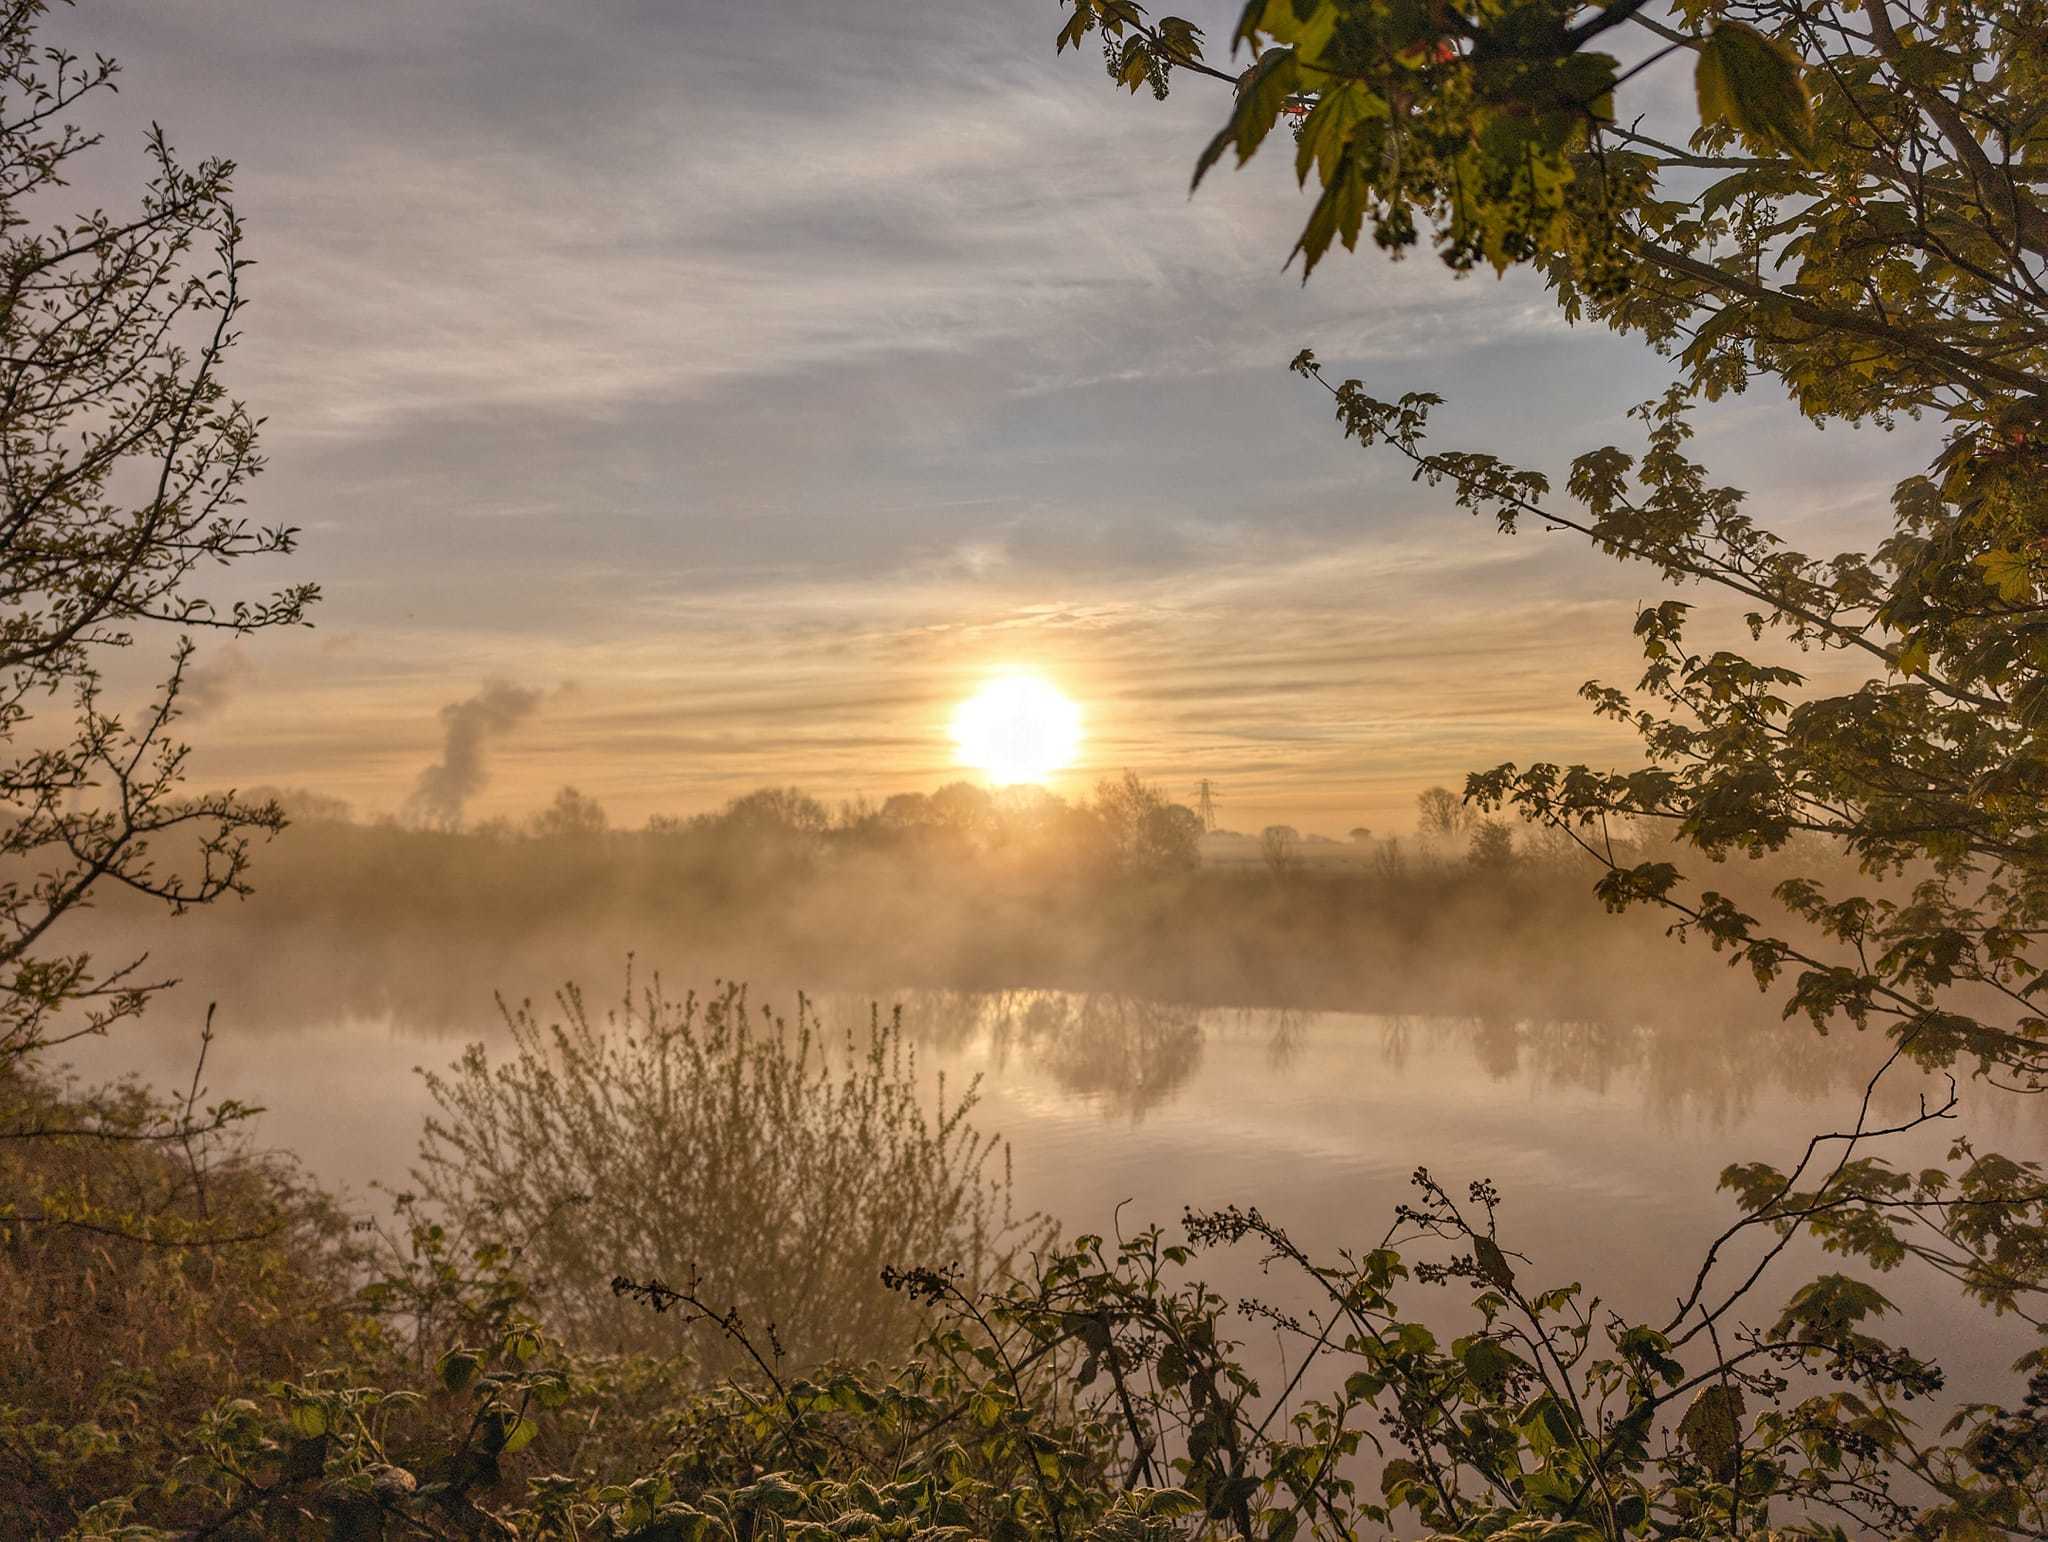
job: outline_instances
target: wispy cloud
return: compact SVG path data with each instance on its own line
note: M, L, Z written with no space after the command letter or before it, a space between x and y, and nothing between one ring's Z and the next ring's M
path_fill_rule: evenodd
M328 589L316 639L267 639L259 671L219 680L255 709L218 713L200 753L223 777L331 787L363 807L396 807L428 763L439 810L530 804L561 780L591 789L617 814L703 805L760 780L804 780L824 792L889 789L949 775L943 714L980 671L1019 660L1053 671L1090 705L1090 774L1125 763L1168 779L1226 772L1275 814L1348 823L1485 758L1614 747L1573 696L1584 676L1627 661L1626 604L1642 587L1559 540L1504 541L1473 528L1332 430L1326 398L1283 368L1300 345L1386 389L1433 388L1450 398L1440 433L1560 471L1570 452L1627 436L1619 410L1660 386L1664 367L1637 346L1562 325L1537 279L1456 278L1425 254L1400 263L1363 253L1301 286L1279 261L1306 206L1279 154L1186 195L1187 170L1225 99L1190 81L1164 105L1112 94L1090 62L1052 56L1053 10L1001 0L911 8L881 0L792 0L770 7L664 0L572 7L545 0L366 0L342 9L305 0L101 0L53 22L129 64L110 145L132 147L151 116L192 152L235 154L256 270L235 384L267 418L272 465L252 512L305 526L304 570ZM1834 434L1819 448L1745 424L1710 443L1731 475L1821 517L1882 480L1884 455ZM490 676L593 681L509 735L484 716L440 722L439 706ZM121 150L81 200L120 201ZM1226 37L1234 6L1198 0L1193 17Z

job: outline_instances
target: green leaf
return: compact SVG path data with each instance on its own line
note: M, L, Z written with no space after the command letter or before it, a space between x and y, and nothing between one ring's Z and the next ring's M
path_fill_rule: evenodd
M1093 26L1093 14L1091 8L1084 2L1077 3L1057 35L1055 52L1063 52L1070 46L1078 48Z
M1132 1491L1133 1498L1142 1514L1159 1519L1177 1519L1201 1513L1203 1507L1201 1501L1193 1494L1182 1488L1148 1489L1139 1488Z
M1344 1387L1345 1397L1357 1402L1369 1402L1378 1397L1385 1387L1385 1379L1365 1371L1358 1371L1347 1377Z
M1801 1330L1831 1342L1839 1340L1864 1319L1896 1310L1891 1302L1867 1282L1847 1276L1832 1273L1819 1278L1797 1291L1768 1336L1774 1339L1786 1339Z
M1740 1419L1745 1410L1743 1395L1739 1387L1729 1384L1716 1383L1703 1388L1695 1398L1679 1425L1679 1435L1697 1460L1721 1481L1727 1481L1735 1472L1740 1446Z
M1292 0L1250 0L1242 16L1235 40L1255 44L1262 37L1293 48L1303 59L1317 59L1328 45L1340 18L1338 5L1332 0L1310 0L1305 4Z
M1204 150L1197 163L1191 184L1192 191L1229 146L1235 145L1240 167L1256 152L1291 97L1300 87L1301 76L1297 56L1293 49L1276 47L1265 52L1240 84L1232 118Z
M1812 160L1814 121L1799 59L1786 44L1737 21L1717 25L1700 49L1696 72L1698 104L1702 121L1729 123L1760 149L1786 149L1804 164Z
M514 1454L529 1444L538 1435L538 1425L531 1417L521 1417L509 1428L501 1449L502 1454Z
M329 1419L324 1406L313 1402L299 1402L292 1406L289 1413L289 1423L296 1434L303 1438L312 1439L327 1433L329 1428Z
M1333 175L1342 152L1361 123L1390 116L1387 102L1360 83L1348 82L1323 93L1301 124L1296 164L1298 181L1305 183L1311 167L1317 171L1319 179L1327 185Z
M2017 603L2031 598L2035 587L2027 559L2020 553L2008 550L1992 550L1975 557L1974 562L1983 572L1985 578L2006 602Z
M1490 1237L1476 1237L1475 1242L1475 1258L1481 1276L1489 1283L1503 1290L1511 1288L1515 1278L1514 1273L1497 1243Z
M1303 257L1303 278L1305 282L1334 239L1341 239L1347 250L1354 250L1367 205L1369 189L1366 179L1354 159L1341 162L1338 173L1328 181L1293 251Z
M1519 1358L1494 1339L1478 1338L1465 1348L1461 1358L1468 1377L1483 1392L1491 1394L1499 1389L1507 1375L1525 1365Z
M481 1372L483 1363L480 1355L467 1349L457 1348L444 1355L438 1365L439 1378L448 1392L459 1394L472 1386Z

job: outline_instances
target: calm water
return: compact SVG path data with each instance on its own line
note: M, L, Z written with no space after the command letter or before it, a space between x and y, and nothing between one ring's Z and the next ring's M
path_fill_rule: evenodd
M1017 992L997 996L915 992L898 996L926 1078L981 1079L980 1126L1009 1140L1019 1207L1055 1215L1069 1231L1114 1231L1120 1203L1126 1225L1176 1222L1184 1205L1256 1204L1316 1253L1376 1243L1420 1164L1461 1192L1468 1180L1488 1177L1503 1191L1502 1239L1533 1261L1524 1281L1580 1280L1622 1311L1661 1316L1733 1209L1714 1189L1718 1172L1737 1158L1789 1163L1812 1131L1848 1128L1879 1046L1754 1021L1712 1035L1596 1025L1174 1007L1128 999ZM373 1181L402 1186L428 1103L414 1066L445 1066L465 1040L503 1038L487 985L478 986L473 1019L425 1025L403 1013L326 1015L301 995L298 1021L271 1002L261 1034L225 1021L206 1078L213 1094L264 1101L261 1143L295 1149L313 1172L374 1207ZM1906 1341L1939 1350L1957 1392L1988 1392L2011 1385L2004 1369L2028 1341L2010 1326L1958 1312L1932 1281L1901 1272L1880 1285L1904 1310ZM193 1038L158 1012L151 1032L132 1031L74 1057L86 1075L133 1067L164 1085L188 1079ZM2040 1111L1988 1103L1965 1107L1969 1132L2018 1156L2041 1151ZM1210 1259L1204 1272L1229 1295L1268 1288L1252 1258ZM1762 1321L1819 1260L1791 1258L1750 1319ZM868 997L822 997L826 1022L865 1021ZM1934 1158L1957 1127L1947 1126L1894 1159ZM182 994L200 1002L206 981L195 978Z

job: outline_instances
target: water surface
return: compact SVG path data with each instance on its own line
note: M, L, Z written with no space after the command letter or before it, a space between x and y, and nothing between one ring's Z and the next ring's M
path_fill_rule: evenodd
M1662 1320L1710 1241L1735 1215L1715 1179L1732 1160L1792 1161L1814 1131L1850 1128L1882 1042L1818 1035L1759 1015L1716 1032L1624 1025L1178 1006L1115 996L895 991L926 1082L980 1083L979 1125L1007 1140L1019 1208L1053 1215L1069 1233L1177 1222L1184 1206L1256 1205L1316 1254L1377 1243L1417 1167L1428 1167L1456 1192L1483 1177L1502 1190L1501 1240L1530 1259L1525 1283L1582 1282L1621 1311ZM403 1188L429 1098L414 1067L445 1067L466 1040L502 1043L503 1024L483 983L472 1015L322 1012L317 991L265 1006L260 1032L224 1021L207 1073L212 1093L264 1102L261 1142L295 1150L314 1174L374 1209L373 1183ZM2028 1343L2016 1327L1963 1311L1933 1278L1900 1270L1879 1284L1903 1309L1905 1341L1938 1351L1957 1391L1990 1392L2010 1385L2005 1367ZM79 1068L90 1075L133 1066L164 1085L189 1077L192 1039L159 1010L150 1028L80 1048ZM1966 1089L1965 1129L2021 1156L2041 1147L2038 1111ZM1826 1264L1809 1249L1787 1259L1747 1320L1766 1324L1787 1292ZM1230 1296L1271 1287L1252 1256L1206 1260L1205 1273ZM869 994L818 998L827 1024L866 1021ZM1899 1162L1936 1159L1956 1128L1947 1125L1898 1146ZM1902 1080L1877 1106L1894 1115L1910 1105L1916 1084ZM194 1002L208 982L194 978L180 992ZM787 1007L794 992L756 991Z

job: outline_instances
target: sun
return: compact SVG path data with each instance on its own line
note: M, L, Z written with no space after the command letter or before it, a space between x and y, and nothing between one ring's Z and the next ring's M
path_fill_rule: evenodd
M950 728L961 763L983 771L996 785L1036 782L1074 763L1082 733L1079 707L1045 679L1024 673L994 678L956 708Z

